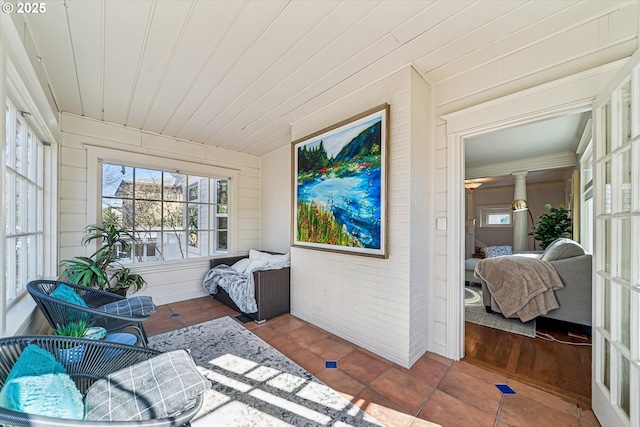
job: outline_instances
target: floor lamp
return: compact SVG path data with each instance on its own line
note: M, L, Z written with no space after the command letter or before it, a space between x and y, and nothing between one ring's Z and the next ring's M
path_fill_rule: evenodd
M535 223L531 212L528 206L528 204L526 200L522 199L515 199L511 204L511 209L515 212L525 211L525 210L529 213L529 217L531 218L532 225L532 229L535 231L534 227ZM535 235L534 237L534 250L536 250Z

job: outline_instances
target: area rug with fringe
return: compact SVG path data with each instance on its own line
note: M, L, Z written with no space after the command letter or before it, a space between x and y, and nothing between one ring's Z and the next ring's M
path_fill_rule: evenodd
M267 343L229 317L224 317L149 338L149 347L162 351L188 349L199 368L212 383L212 389L206 392L203 408L190 424L194 426L315 426L382 426L378 422Z
M470 283L465 289L465 320L472 323L497 329L530 337L536 337L536 324L535 319L525 323L515 318L505 318L501 313L487 313L483 301L482 289L480 285L475 283Z

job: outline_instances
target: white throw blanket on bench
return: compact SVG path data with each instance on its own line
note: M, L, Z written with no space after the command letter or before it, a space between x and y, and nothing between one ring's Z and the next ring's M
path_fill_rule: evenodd
M564 287L558 274L550 263L534 258L515 256L503 256L481 260L477 265L474 272L475 276L484 280L491 294L491 308L495 311L500 312L506 317L519 317L524 323L559 307L554 291Z

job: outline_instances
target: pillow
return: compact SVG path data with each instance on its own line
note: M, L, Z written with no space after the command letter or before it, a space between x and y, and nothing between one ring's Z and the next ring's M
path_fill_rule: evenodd
M552 242L545 250L540 259L544 261L553 261L573 257L586 254L581 245L571 239L565 238L559 238Z
M248 276L252 274L254 270L263 268L267 268L269 265L269 261L264 259L253 259L247 267L245 271L244 270L244 274Z
M74 289L69 286L65 284L59 284L56 288L50 295L52 297L72 304L77 305L84 307L88 307L86 303Z
M147 296L134 296L110 303L104 305L100 307L96 308L96 310L112 314L136 318L148 316L158 310L157 307L153 302L151 297Z
M484 251L485 255L485 258L491 258L495 257L500 256L512 255L512 247L508 245L505 245L501 246L490 246L486 247Z
M276 264L284 262L290 262L290 253L284 254L271 254L264 252L257 251L252 249L249 253L249 259L254 260L266 260L270 264Z
M9 373L3 387L0 391L0 406L12 410L37 415L60 418L79 420L84 419L84 407L81 394L63 366L51 353L35 345L28 345L23 351Z
M241 274L244 273L247 267L252 261L251 259L247 258L243 258L232 265L231 268L235 270L237 272Z
M95 382L88 390L85 397L86 420L99 421L126 421L164 418L187 409L196 397L211 388L211 384L198 370L190 355L184 350L175 350L155 357L115 372Z

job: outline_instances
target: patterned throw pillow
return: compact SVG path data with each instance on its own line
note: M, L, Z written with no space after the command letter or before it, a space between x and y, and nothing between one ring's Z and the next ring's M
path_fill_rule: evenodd
M101 421L127 421L165 418L170 415L181 412L189 407L195 398L210 388L211 384L198 370L191 356L184 350L175 350L155 357L115 372L96 382L90 387L85 396L86 420Z
M486 247L484 251L485 255L485 258L491 258L501 256L512 255L512 247L508 245L504 245L502 246L492 246Z
M136 318L144 317L148 316L157 311L157 307L153 302L151 297L147 296L136 296L106 304L96 309L107 313Z

